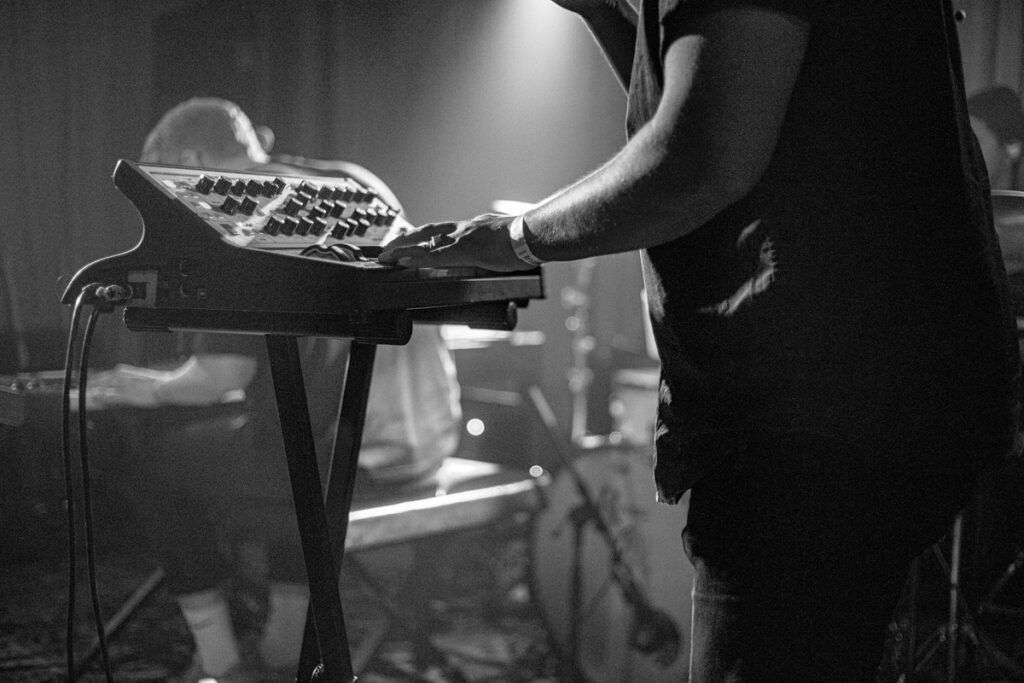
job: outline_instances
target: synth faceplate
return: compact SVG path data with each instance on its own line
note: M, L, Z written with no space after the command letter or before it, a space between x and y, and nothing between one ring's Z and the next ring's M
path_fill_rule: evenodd
M406 269L376 261L382 245L411 226L383 197L391 195L347 178L214 170L139 163L122 159L114 169L114 183L138 209L143 225L142 239L133 249L91 262L69 280L61 300L73 304L81 292L91 291L125 306L124 322L132 330L190 329L246 333L344 336L387 343L406 343L412 322L451 322L510 330L515 324L515 310L544 295L541 270L501 273L470 267L435 269Z
M409 226L396 208L389 206L374 188L364 186L351 178L318 178L206 170L146 165L146 173L188 207L230 245L254 249L302 252L315 245L328 246L339 243L359 247L377 247Z

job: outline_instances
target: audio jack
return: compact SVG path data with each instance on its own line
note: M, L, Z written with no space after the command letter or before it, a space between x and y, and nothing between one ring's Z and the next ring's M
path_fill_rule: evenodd
M118 284L111 284L113 285L98 286L95 291L96 296L106 302L112 304L118 304L127 302L131 298L132 294L130 287L126 287Z

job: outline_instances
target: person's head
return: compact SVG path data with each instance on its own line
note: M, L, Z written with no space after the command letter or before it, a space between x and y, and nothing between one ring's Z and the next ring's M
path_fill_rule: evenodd
M269 161L268 152L273 140L270 129L254 127L247 115L233 102L217 98L194 98L177 105L166 113L148 135L144 144L140 160L147 163L159 163L229 170L246 170Z
M1024 112L1020 96L1011 88L1004 86L997 86L977 92L968 99L968 108L972 127L983 154L992 189L1016 189L1018 165L1024 146Z

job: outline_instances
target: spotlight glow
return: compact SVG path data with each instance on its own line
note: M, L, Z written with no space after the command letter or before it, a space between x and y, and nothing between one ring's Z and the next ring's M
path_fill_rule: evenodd
M473 418L467 421L465 428L468 433L473 436L481 436L485 430L485 424L480 418Z

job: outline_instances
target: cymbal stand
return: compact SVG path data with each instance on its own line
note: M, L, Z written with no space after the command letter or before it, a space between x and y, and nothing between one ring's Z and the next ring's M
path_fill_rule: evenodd
M571 439L574 444L582 444L587 436L587 426L589 406L589 392L593 382L593 371L589 365L589 357L595 346L595 339L590 333L590 291L594 271L597 265L597 257L581 260L577 265L576 280L574 286L567 286L562 289L561 298L563 306L571 310L571 314L566 320L566 326L571 332L571 352L572 364L568 372L568 386L572 402Z
M915 675L942 647L946 647L946 663L945 670L947 683L955 683L962 680L960 668L961 660L961 636L969 643L973 651L983 650L988 659L1004 674L1013 677L1009 680L1019 680L1024 673L1021 667L1004 654L978 628L975 616L963 595L961 587L961 565L963 538L964 515L962 511L956 515L951 532L951 544L949 565L945 563L938 545L933 546L934 554L948 576L948 610L946 623L938 628L921 647L922 655L918 658L913 637L911 638L904 680L905 683L912 683Z
M616 537L608 526L586 483L574 465L572 452L559 433L554 415L540 389L535 386L528 389L531 406L550 436L563 471L569 473L581 500L570 514L575 535L570 610L571 620L566 659L571 669L563 680L573 683L585 683L579 655L579 628L582 609L582 546L583 532L588 524L592 525L606 544L611 556L611 576L621 589L624 597L634 611L636 625L632 638L632 645L641 652L652 655L658 663L667 666L675 660L681 645L682 636L674 621L663 612L654 608L643 593L620 548Z
M1010 581L1024 565L1024 548L1016 548L1014 558L986 596L978 609L979 615L986 614L1008 614L1014 616L1024 616L1024 610L999 606L996 601Z

